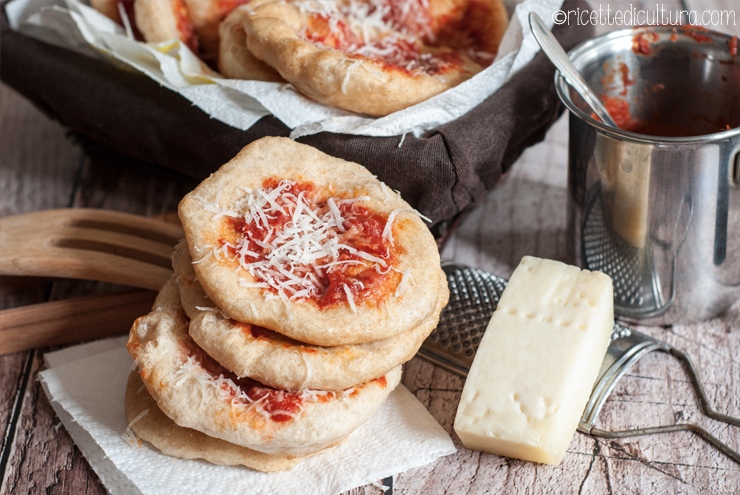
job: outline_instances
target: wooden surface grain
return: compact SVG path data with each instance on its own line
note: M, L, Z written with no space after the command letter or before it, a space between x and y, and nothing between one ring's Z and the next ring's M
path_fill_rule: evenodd
M430 465L399 474L394 481L395 494L558 494L562 493L609 494L673 493L688 494L737 494L740 490L740 467L690 432L617 440L599 439L577 432L561 465L543 466L463 449L451 428L464 379L415 357L406 367L403 382L451 435L459 451ZM173 212L180 197L194 186L193 182L161 170L113 166L89 162L63 129L50 121L9 88L0 85L0 216L63 206L87 206L151 215ZM567 123L562 119L549 133L545 142L526 151L507 177L465 221L443 250L442 256L508 277L524 254L568 261L566 245ZM35 378L42 365L43 349L0 356L0 427L3 436L0 457L0 495L31 493L68 494L102 494L106 491L58 421ZM617 385L596 423L603 430L683 422L697 422L736 450L740 448L740 429L704 418L685 371L673 357L657 352L642 359ZM690 353L700 371L711 402L721 412L740 417L740 303L720 317L700 324L639 329ZM0 309L88 294L117 291L122 287L87 282L36 280L24 284L0 279ZM704 2L664 2L689 8L706 8ZM364 487L352 491L354 495L380 493L376 487ZM731 2L716 0L718 8L740 8Z

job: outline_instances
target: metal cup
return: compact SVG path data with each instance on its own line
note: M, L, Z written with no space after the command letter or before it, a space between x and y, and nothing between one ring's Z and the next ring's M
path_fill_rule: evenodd
M615 313L623 319L648 324L666 324L702 321L721 313L740 298L740 99L740 59L737 55L737 39L697 28L647 27L612 32L581 44L568 55L597 94L612 98L611 114L622 112L617 123L634 131L608 127L595 119L584 102L557 73L555 82L558 95L570 111L568 230L569 246L576 263L585 268L603 271L613 278L615 290Z

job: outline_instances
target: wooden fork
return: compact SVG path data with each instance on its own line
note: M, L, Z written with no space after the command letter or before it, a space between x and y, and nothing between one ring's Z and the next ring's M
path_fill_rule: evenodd
M111 211L87 209L59 209L0 218L0 275L74 278L110 282L158 291L172 273L170 257L176 244L184 235L181 226L164 221ZM0 355L8 353L126 333L135 318L148 312L156 294L148 291L97 295L43 303L0 311Z
M180 226L149 218L112 211L89 209L57 209L0 218L0 275L56 277L91 280L116 283L158 291L172 273L170 257L176 244L184 235Z

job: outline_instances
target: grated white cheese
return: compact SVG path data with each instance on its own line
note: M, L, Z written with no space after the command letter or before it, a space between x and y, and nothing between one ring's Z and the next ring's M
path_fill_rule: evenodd
M192 380L204 387L203 391L214 395L218 398L227 402L241 413L251 410L270 420L271 416L282 415L295 417L303 411L302 403L314 402L328 398L344 397L355 389L348 389L338 394L331 391L313 390L304 387L313 377L313 370L307 360L303 357L306 364L306 377L303 384L299 390L294 392L273 389L269 387L262 386L266 392L263 396L256 400L252 399L240 386L231 379L221 374L217 377L213 377L204 369L195 356L191 355L181 365L175 374L174 386L179 387L187 381ZM265 403L269 400L282 402L289 393L297 398L298 413L294 413L289 411L279 410L268 411ZM141 418L137 416L131 424Z
M433 41L435 36L431 29L431 17L428 0L348 0L341 2L318 0L299 0L292 2L302 14L318 16L327 20L332 39L337 41L337 48L347 53L381 61L406 68L409 64L423 66L419 57L420 44L422 39ZM342 85L342 91L346 93L346 86L349 76L349 69ZM310 35L305 32L305 38L310 39Z
M323 202L316 202L306 197L306 192L293 190L294 182L283 179L276 187L240 190L241 195L232 205L210 205L207 210L218 216L221 208L233 212L251 228L242 232L235 242L223 242L220 247L213 247L212 252L216 260L229 259L237 262L236 271L242 270L250 275L251 279L239 277L239 287L273 290L289 309L290 300L320 297L328 288L328 274L350 266L365 265L369 268L387 268L390 255L388 248L381 257L354 247L350 244L358 229L348 229L347 221L354 219L354 203L369 200L367 196L351 198L330 197ZM352 255L353 259L342 259L347 255ZM271 299L269 292L265 297Z
M127 36L130 40L134 40L135 38L132 27L131 21L125 8L122 2L118 2L117 7L118 13L123 25Z
M346 95L350 79L351 72L359 67L364 62L361 60L355 60L352 64L347 67L344 79L341 86L341 92Z
M392 233L392 225L395 218L397 214L406 211L415 212L415 210L407 208L403 208L401 209L397 209L392 211L389 215L381 236L382 238L387 240L393 245L394 241Z
M354 301L354 297L349 287L345 284L343 284L343 289L347 297L348 302L350 307L352 311L356 313L357 312L357 308Z
M399 297L403 294L407 287L410 281L413 285L414 283L410 270L405 270L401 272L402 278L394 294L395 297Z
M220 312L219 308L213 307L195 306L195 307L198 311L207 312L218 313Z
M136 416L129 422L125 431L120 437L130 445L137 447L137 448L142 446L141 442L132 430L132 426L142 418L149 412L149 409L145 409Z
M303 382L299 388L300 391L307 390L307 385L313 377L313 368L310 362L306 357L304 353L299 351L304 362L306 370L305 378Z

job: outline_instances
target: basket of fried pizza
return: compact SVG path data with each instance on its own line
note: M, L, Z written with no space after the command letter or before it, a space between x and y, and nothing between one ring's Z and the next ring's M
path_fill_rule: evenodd
M492 64L508 23L508 14L501 0L341 0L329 2L318 0L92 0L92 6L121 24L127 16L143 39L151 43L178 39L205 60L215 60L219 72L229 78L265 81L288 81L304 95L326 105L372 116L383 116L416 104L453 87Z
M146 166L156 164L202 180L241 150L246 144L265 136L288 136L292 129L272 115L265 116L245 132L212 118L184 98L140 73L124 71L102 60L93 59L65 49L42 43L9 28L6 15L0 15L2 66L0 72L3 80L75 133L95 161L114 162L127 166L140 161ZM398 190L410 205L432 220L431 228L440 237L459 214L481 200L499 181L502 175L526 148L541 140L562 109L552 84L554 68L544 55L540 54L514 74L503 86L478 106L456 120L439 126L420 136L410 134L382 137L347 135L337 131L304 136L298 140L332 155L360 164L394 190ZM226 18L221 24L238 47L232 58L244 56L266 73L269 80L283 79L279 73L246 50L245 12L240 17ZM589 37L593 31L587 27L565 24L552 29L566 50ZM354 65L359 59L353 58L347 89L353 82L353 75L365 73L374 66L363 61L361 65ZM568 0L562 9L587 11L586 3ZM332 83L340 92L344 79Z
M340 160L284 138L265 138L250 145L180 201L179 212L186 236L176 247L173 257L174 274L159 294L151 313L136 320L126 345L139 373L130 379L126 405L132 431L167 455L241 465L264 471L287 469L303 458L339 444L373 415L400 381L402 364L413 356L436 325L449 294L434 240L418 214L400 197L358 165Z

